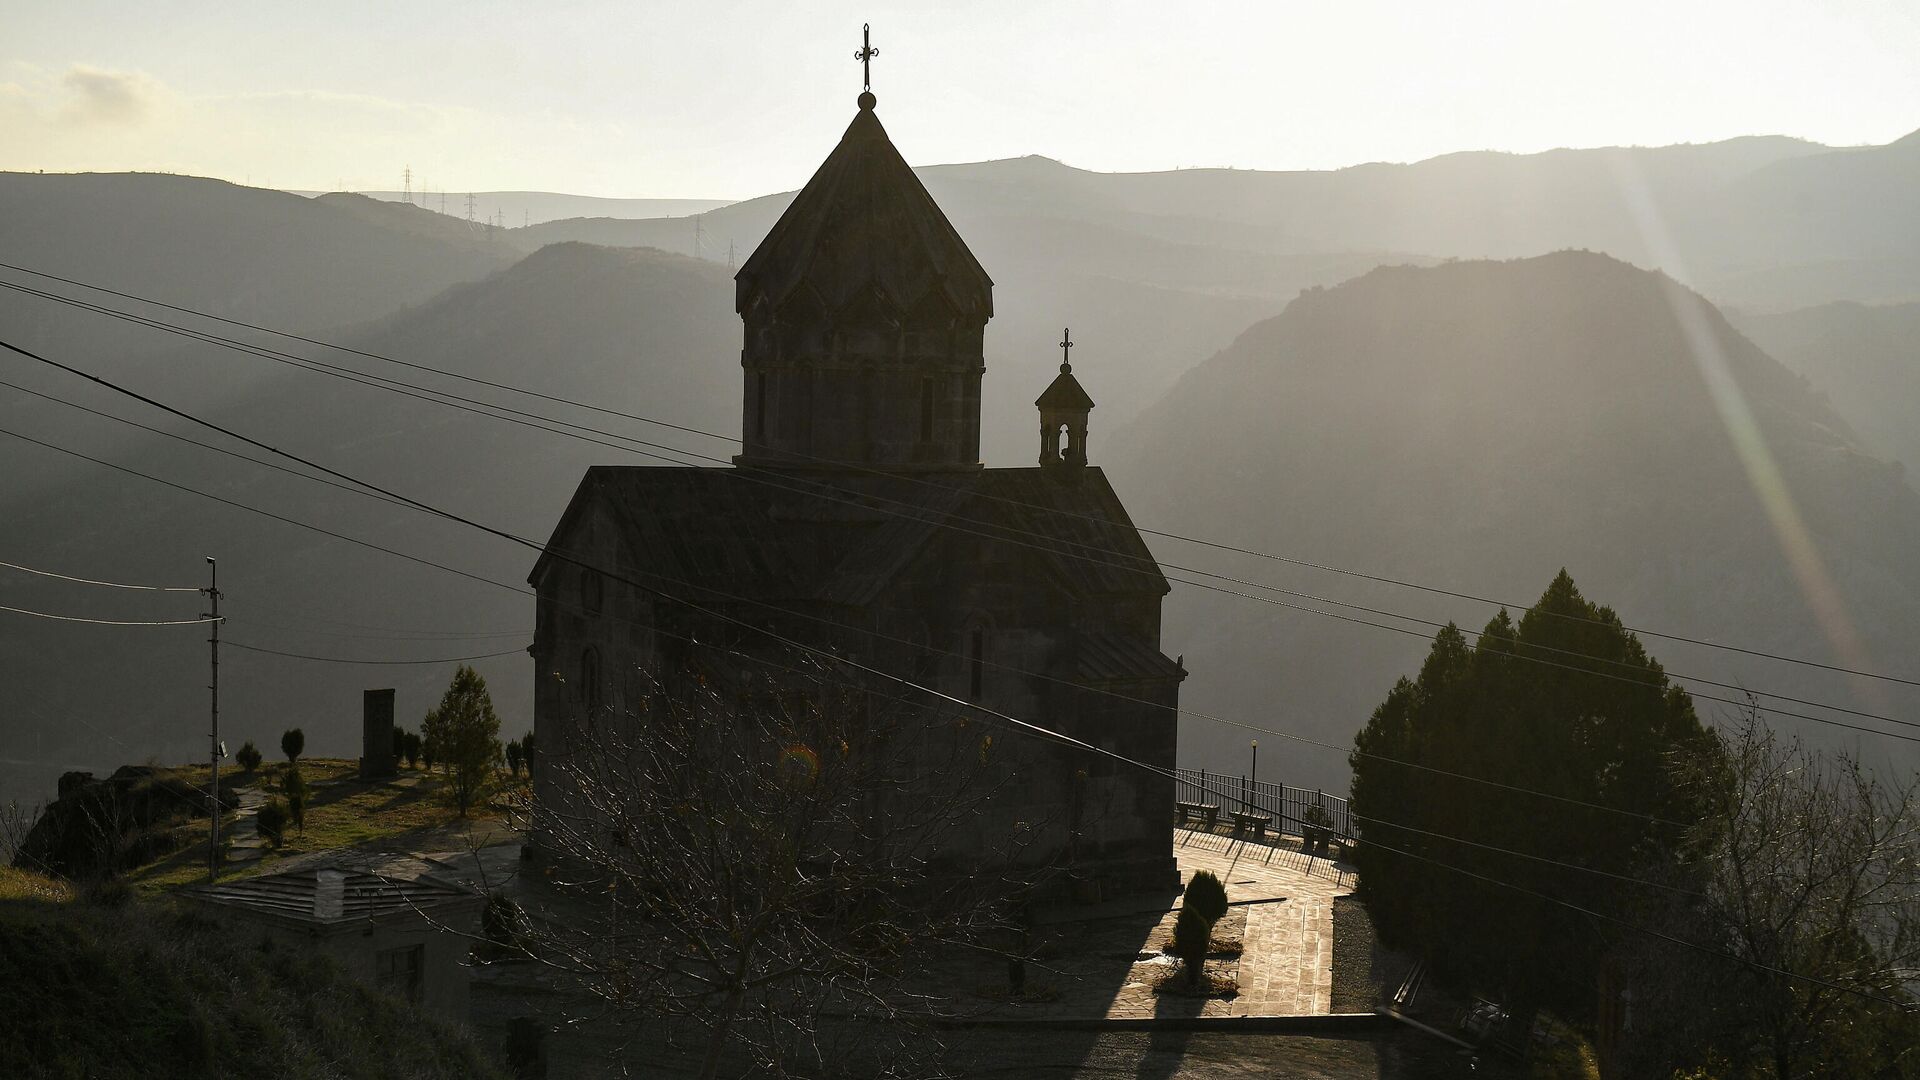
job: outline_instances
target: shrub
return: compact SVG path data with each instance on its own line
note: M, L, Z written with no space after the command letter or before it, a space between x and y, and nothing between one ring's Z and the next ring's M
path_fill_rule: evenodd
M252 773L258 770L263 760L263 755L250 740L245 742L235 755L237 761L246 773Z
M1205 958L1210 946L1212 922L1192 906L1184 904L1175 925L1173 937L1173 952L1182 959L1189 983L1196 986L1200 984Z
M283 733L280 744L283 752L290 764L296 764L304 749L304 734L302 729L295 727Z
M1185 888L1183 908L1195 910L1210 924L1217 921L1225 915L1228 909L1228 897L1224 886L1212 872L1202 870L1196 873Z
M420 766L423 750L423 742L418 732L407 732L406 737L404 755L408 765L411 768Z
M304 812L310 798L310 789L298 767L294 766L289 768L283 780L283 784L286 795L286 806L291 821L298 830L304 833Z
M505 744L505 756L510 776L517 778L520 773L522 758L520 742L516 739Z
M289 813L286 803L278 797L267 800L256 812L256 830L276 849L280 847L284 840L284 831L289 819Z

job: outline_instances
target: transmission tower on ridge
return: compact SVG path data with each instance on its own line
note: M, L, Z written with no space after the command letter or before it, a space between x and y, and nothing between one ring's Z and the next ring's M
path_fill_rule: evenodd
M403 192L405 200L412 206L414 202L411 181L411 170L409 165L403 170Z

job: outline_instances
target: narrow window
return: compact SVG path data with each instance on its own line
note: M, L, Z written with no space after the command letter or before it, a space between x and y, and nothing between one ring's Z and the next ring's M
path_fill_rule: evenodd
M586 614L599 614L602 608L604 587L603 579L597 571L590 569L583 569L580 581L581 605Z
M923 378L921 392L920 438L924 442L933 440L934 412L934 381L931 377Z
M601 696L600 675L600 659L596 648L589 647L582 652L580 663L580 694L583 701L590 705L599 705Z
M971 631L969 646L969 680L970 696L972 700L978 701L982 694L984 670L984 646L985 632L983 628L976 628Z
M765 372L757 372L755 379L755 436L757 440L764 441L766 428L766 401L767 379Z

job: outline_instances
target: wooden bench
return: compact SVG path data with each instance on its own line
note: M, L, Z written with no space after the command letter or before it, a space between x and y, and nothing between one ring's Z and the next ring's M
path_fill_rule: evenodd
M1208 830L1213 829L1217 821L1220 807L1215 804L1192 802L1176 802L1179 815L1178 824L1184 825L1193 819L1198 818Z
M1267 826L1271 824L1272 818L1268 815L1243 812L1232 812L1231 817L1233 824L1233 837L1244 840L1246 831L1251 830L1254 842L1264 842L1264 833Z

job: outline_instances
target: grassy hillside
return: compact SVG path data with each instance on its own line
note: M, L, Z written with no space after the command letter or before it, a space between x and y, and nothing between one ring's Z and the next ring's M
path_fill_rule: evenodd
M63 899L61 887L10 870L0 874L0 985L7 987L8 1007L0 1012L0 1075L23 1078L114 1080L118 1078L280 1077L289 1079L482 1078L504 1075L471 1040L405 1003L348 978L324 958L288 949L268 950L241 941L185 908L127 900L112 906Z

